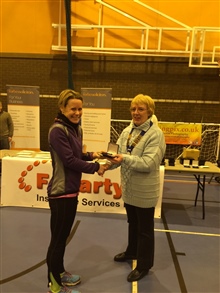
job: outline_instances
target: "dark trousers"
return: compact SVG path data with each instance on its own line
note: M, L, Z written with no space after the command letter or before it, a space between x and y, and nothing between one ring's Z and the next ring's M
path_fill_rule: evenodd
M9 137L1 137L0 140L0 149L10 149L10 144L8 138Z
M51 239L47 254L48 277L48 282L51 282L50 273L52 274L58 284L61 286L61 279L60 274L65 271L64 264L64 256L66 244L67 239L71 231L72 226L75 218L77 208L78 198L74 197L75 198L68 198L50 199L49 202L51 213L50 227L51 231Z
M149 270L153 266L154 260L154 213L155 209L154 207L150 208L141 208L125 204L127 214L128 228L128 245L126 250L126 254L136 256L137 258L137 270L140 271L145 270Z

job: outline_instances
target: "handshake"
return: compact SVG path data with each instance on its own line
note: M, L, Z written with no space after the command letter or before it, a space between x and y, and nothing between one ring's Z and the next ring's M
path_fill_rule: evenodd
M107 162L108 163L100 164L99 165L99 170L97 171L98 175L103 176L105 172L105 171L109 169L111 165L111 163Z
M113 154L108 156L107 157L105 152L94 152L93 154L93 158L96 159L105 159L106 161L101 163L100 161L99 166L99 170L96 172L101 176L103 176L106 170L110 169L110 168L112 164L120 164L123 159L123 156L118 154Z

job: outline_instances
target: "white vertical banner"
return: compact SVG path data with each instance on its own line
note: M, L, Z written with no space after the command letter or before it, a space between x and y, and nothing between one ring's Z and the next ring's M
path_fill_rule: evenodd
M83 142L87 147L87 151L96 151L107 150L107 146L110 139L111 115L111 108L112 88L82 88L81 93L83 97L83 111L82 120L83 138Z
M11 144L11 149L15 149L40 150L40 138L39 107L39 86L9 85L7 85L8 112L10 113L14 124L14 131L13 140Z

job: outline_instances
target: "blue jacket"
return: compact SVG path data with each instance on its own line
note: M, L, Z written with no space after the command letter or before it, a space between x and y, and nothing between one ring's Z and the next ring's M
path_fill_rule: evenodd
M81 181L82 173L87 173L92 174L99 170L99 164L91 162L91 163L85 161L92 161L92 153L88 153L85 155L82 154L82 136L80 131L81 127L78 125L78 134L76 129L63 121L59 120L52 125L49 131L48 139L50 147L50 152L52 160L52 169L53 167L52 177L48 185L47 191L49 197L54 197L62 195L73 194L79 192Z

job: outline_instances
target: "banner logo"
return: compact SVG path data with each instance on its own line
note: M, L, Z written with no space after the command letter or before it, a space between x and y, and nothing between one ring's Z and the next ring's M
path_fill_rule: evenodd
M38 160L37 160L33 162L33 164L27 166L26 170L23 170L21 173L21 177L19 177L18 181L19 185L19 189L23 189L26 192L28 192L32 189L32 185L27 183L25 179L29 172L30 172L35 168L33 167L37 167L41 164L39 163L45 164L49 161L47 160L42 160L41 162ZM37 187L38 189L42 189L44 184L48 184L48 180L44 180L46 179L44 178L49 179L49 174L45 174L39 173L37 175Z

